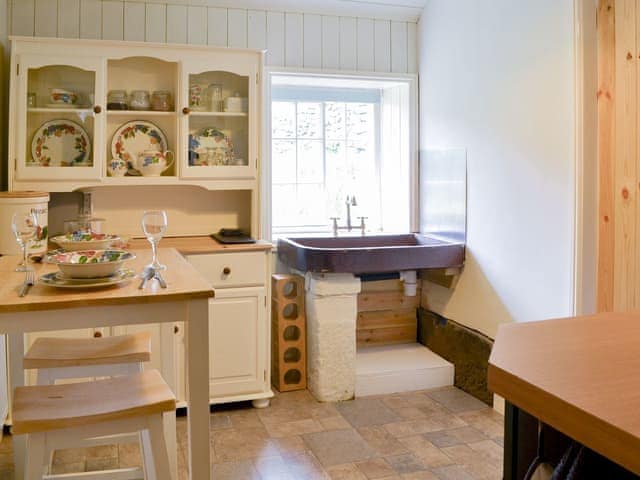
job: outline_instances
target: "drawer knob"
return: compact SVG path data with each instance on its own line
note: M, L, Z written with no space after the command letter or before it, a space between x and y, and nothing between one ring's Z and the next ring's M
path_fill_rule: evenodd
M179 332L179 328L176 324L174 327L174 334L180 333Z
M226 276L230 274L231 273L231 269L228 267L224 267L223 270L223 274Z
M182 113L186 115L190 113L190 109L188 107L185 107L182 109Z
M98 105L94 106L94 110L93 108L94 113L98 114L101 113L102 109L101 106Z
M94 337L95 338L101 338L103 336L102 333L103 332L97 331L96 332L95 331L93 335Z

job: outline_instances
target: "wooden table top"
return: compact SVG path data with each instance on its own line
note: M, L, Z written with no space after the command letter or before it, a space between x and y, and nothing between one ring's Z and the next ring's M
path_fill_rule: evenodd
M37 282L25 297L19 297L18 293L24 279L24 273L14 271L20 256L0 256L0 313L81 307L90 306L175 301L214 297L214 292L211 286L194 267L190 264L174 248L159 248L159 260L168 267L161 273L167 284L167 288L162 290L156 280L147 282L144 290L137 289L140 282L138 276L120 285L93 289L65 289L48 286ZM151 260L151 253L149 248L142 250L129 250L136 254L136 258L125 263L124 267L140 273ZM37 277L49 272L57 271L57 266L50 264L33 264Z
M640 365L640 313L606 313L594 315L536 322L503 325L499 329L489 361L488 380L490 389L521 409L635 473L640 475Z

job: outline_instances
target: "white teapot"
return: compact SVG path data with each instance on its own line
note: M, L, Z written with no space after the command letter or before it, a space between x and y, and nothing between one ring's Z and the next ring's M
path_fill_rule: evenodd
M145 150L139 154L135 161L134 167L144 176L159 176L173 164L174 158L174 153L168 150L164 152L155 150ZM170 157L170 162L166 161L168 157Z

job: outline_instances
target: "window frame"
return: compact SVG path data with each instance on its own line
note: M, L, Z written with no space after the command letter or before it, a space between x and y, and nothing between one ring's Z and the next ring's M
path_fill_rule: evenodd
M334 71L322 71L306 69L275 67L265 67L262 96L263 100L262 119L263 128L261 164L260 225L261 233L259 237L267 241L272 241L272 149L271 98L272 82L273 76L309 77L335 79L402 83L407 85L409 98L409 144L408 164L409 173L409 228L411 232L419 232L418 171L418 157L419 153L418 140L418 115L417 92L418 78L417 74L375 73L361 73ZM381 151L380 144L380 135L377 134L376 161L380 162ZM377 112L378 119L382 112ZM301 232L300 236L306 235Z

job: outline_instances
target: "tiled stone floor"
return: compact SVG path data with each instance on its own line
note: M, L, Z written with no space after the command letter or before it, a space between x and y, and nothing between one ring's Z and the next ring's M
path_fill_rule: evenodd
M210 418L212 455L214 480L311 480L320 479L353 480L381 479L394 480L468 480L501 478L502 465L503 420L500 415L474 398L455 388L369 397L341 403L317 403L307 391L277 394L269 408L258 410L247 404L216 407ZM139 465L140 458L137 445L58 451L54 457L54 473L61 473ZM0 480L13 478L11 436L5 436L0 446ZM185 463L186 441L186 417L178 418L178 444L179 479L187 478Z

